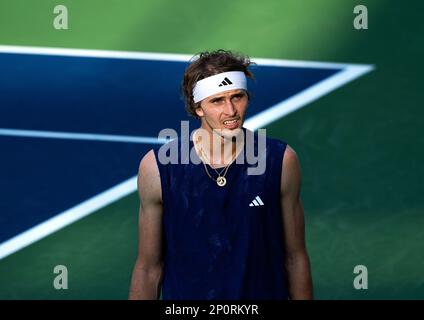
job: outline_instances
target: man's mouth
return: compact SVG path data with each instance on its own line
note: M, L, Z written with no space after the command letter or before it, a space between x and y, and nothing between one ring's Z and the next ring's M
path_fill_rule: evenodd
M238 119L225 120L223 123L226 128L230 129L234 128L238 126L239 119L237 118Z

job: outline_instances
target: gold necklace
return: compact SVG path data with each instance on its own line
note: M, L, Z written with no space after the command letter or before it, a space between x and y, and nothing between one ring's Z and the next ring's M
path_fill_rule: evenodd
M207 166L203 160L202 162L203 164L206 172L209 177L210 178L215 181L216 181L217 185L221 187L225 186L227 181L225 177L225 176L227 173L229 168L234 161L235 160L235 156L232 160L224 169L219 172L214 168L212 167L217 174L219 176L215 179L213 178L209 172ZM205 158L206 160L206 156L201 147L200 150L202 154ZM221 175L223 171L224 173L225 174Z

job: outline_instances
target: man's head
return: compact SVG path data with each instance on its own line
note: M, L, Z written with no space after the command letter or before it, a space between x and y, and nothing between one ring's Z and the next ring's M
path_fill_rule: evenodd
M254 78L252 74L248 69L251 64L250 59L246 56L236 54L230 51L220 50L210 52L203 52L195 56L195 57L186 70L182 84L182 89L185 99L187 111L195 117L201 119L202 125L205 129L224 129L233 130L242 126L247 108L249 97L246 85L246 77Z

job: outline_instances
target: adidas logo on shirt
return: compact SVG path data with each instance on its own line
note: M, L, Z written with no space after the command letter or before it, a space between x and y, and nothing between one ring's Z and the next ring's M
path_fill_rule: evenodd
M232 83L226 76L223 81L219 84L219 87L224 86L231 85Z
M257 206L264 206L264 203L263 202L259 196L256 196L254 200L249 204L250 207Z

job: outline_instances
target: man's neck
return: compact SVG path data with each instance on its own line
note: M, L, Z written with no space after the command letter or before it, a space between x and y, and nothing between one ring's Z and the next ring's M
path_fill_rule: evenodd
M242 129L232 132L224 132L208 130L201 127L193 133L193 141L197 152L202 161L214 167L222 167L232 163L244 147L244 137ZM232 140L231 136L235 136ZM227 133L226 136L223 135Z

